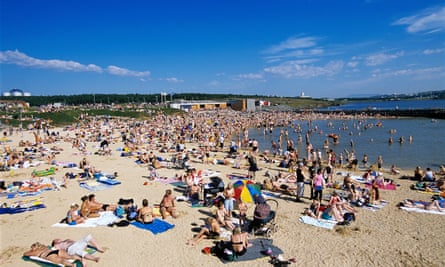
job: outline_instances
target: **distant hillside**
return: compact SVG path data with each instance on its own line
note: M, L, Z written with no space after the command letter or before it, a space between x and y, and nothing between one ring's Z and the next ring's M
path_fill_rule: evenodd
M442 91L428 91L412 94L397 94L377 95L373 95L369 94L363 95L352 95L349 97L344 99L347 100L355 100L353 101L360 100L387 100L391 99L391 100L395 99L399 100L422 99L445 99L445 90L440 90Z

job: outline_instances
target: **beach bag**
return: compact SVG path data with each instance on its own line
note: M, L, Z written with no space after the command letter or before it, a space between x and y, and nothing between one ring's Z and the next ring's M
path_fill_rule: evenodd
M344 216L343 215L345 221L351 222L355 221L355 214L353 213L345 213Z
M118 207L114 210L116 211L114 212L117 217L122 218L123 218L123 217L125 213L125 211L123 207L121 206L116 206Z
M227 248L223 250L222 259L223 259L227 261L235 261L236 259L237 258L235 253L231 250Z
M128 209L127 216L127 220L131 221L136 219L137 215L138 215L137 210L137 206L130 206Z

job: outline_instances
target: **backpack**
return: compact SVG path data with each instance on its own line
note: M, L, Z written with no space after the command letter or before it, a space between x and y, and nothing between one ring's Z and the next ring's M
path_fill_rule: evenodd
M135 219L136 219L136 218L138 214L137 210L137 206L133 205L135 206L131 206L128 208L127 217L128 220L131 221Z
M123 207L119 205L119 207L118 205L114 212L117 217L122 218L123 218L123 217L125 213L125 211Z
M355 221L355 214L353 213L345 213L344 216L343 215L345 221L351 222Z

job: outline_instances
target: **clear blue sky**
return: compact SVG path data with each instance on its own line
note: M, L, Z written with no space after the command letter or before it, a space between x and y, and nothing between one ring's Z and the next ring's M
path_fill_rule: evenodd
M445 5L443 0L273 0L224 0L100 1L66 0L62 1L28 0L1 0L0 5L1 42L0 51L0 91L8 91L13 88L19 88L34 95L63 95L99 93L129 93L150 94L163 92L172 93L222 93L297 96L302 92L313 97L338 97L398 93L413 93L432 90L445 90Z

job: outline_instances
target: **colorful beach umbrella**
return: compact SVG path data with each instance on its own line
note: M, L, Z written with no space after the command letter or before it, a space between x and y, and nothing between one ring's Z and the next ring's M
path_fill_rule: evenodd
M244 202L251 203L255 202L254 201L254 197L256 194L261 195L261 189L260 185L257 184L250 180L238 180L232 184L235 192L235 199L239 200L240 199Z

